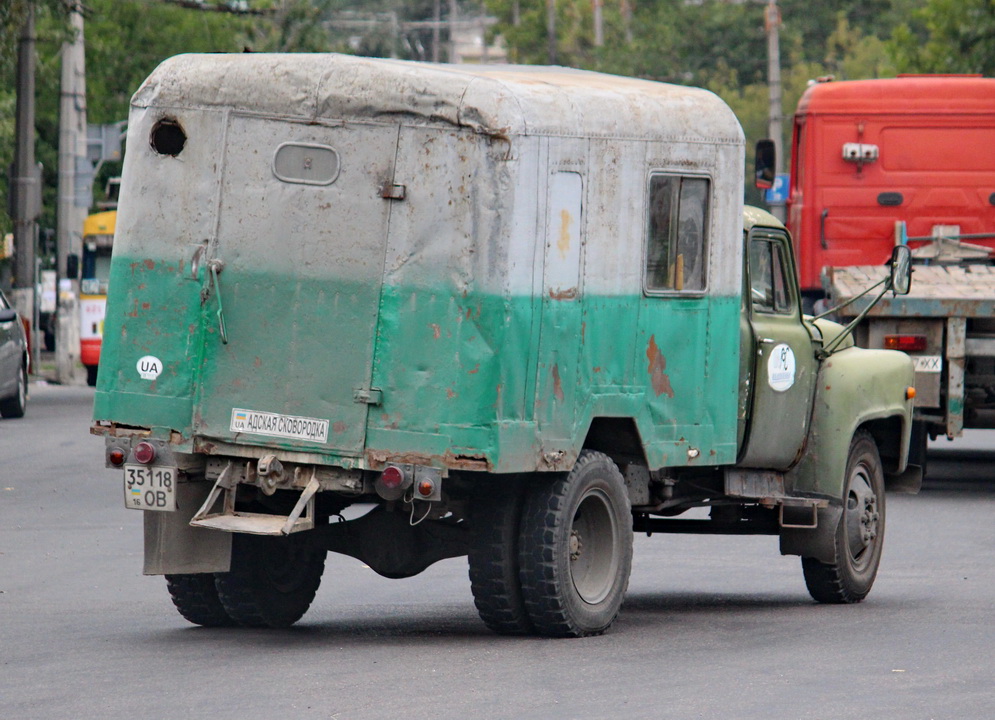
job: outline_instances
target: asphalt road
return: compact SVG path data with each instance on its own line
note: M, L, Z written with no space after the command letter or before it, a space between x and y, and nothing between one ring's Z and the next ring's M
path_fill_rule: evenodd
M331 555L314 606L298 625L286 631L210 630L188 625L172 608L162 578L141 576L141 515L124 509L118 473L103 469L101 440L87 435L91 389L33 385L26 418L0 421L0 719L44 718L188 718L674 718L964 719L992 717L995 695L991 660L995 603L995 436L975 436L968 447L938 445L931 461L933 478L919 497L889 495L885 555L877 582L867 602L849 607L818 606L808 598L797 558L779 556L773 537L637 536L633 573L624 611L608 636L578 640L497 637L488 632L475 615L463 558L441 562L416 578L394 581L381 578L353 559Z

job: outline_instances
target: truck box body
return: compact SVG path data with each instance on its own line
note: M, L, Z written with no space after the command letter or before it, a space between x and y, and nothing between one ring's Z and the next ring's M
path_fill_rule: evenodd
M410 64L337 56L247 56L182 56L164 63L135 96L112 273L105 345L117 362L103 366L94 417L180 434L185 448L210 447L238 455L243 445L291 450L346 468L377 468L390 458L446 467L511 472L570 465L594 416L634 417L652 465L687 464L687 448L697 448L702 465L735 460L739 349L721 338L736 337L740 311L741 193L736 171L744 148L739 123L723 103L705 91L563 70L445 67L414 71ZM650 177L658 172L708 180L712 187L707 212L707 286L676 293L644 293L643 249ZM181 128L186 141L175 157L152 147L158 122ZM162 366L154 377L139 369L141 359ZM612 237L613 243L588 243L588 236ZM219 293L227 343L220 337Z
M443 66L332 55L179 56L162 64L133 97L92 432L105 436L105 463L122 471L125 506L145 512L145 572L163 575L179 613L195 624L287 627L302 616L315 596L329 551L350 555L387 578L410 577L441 559L467 555L472 593L483 622L499 633L569 636L600 635L615 621L628 583L634 531L777 535L782 553L800 555L809 592L821 602L858 602L870 591L881 555L886 488L917 490L918 468L907 467L913 364L903 353L857 348L840 325L803 316L790 235L771 214L743 206L744 134L730 109L711 92L561 68ZM908 288L907 248L892 260L890 282ZM693 508L710 508L710 519L672 519Z
M972 238L970 242L995 248L995 79L975 77L912 76L888 79L816 83L802 96L794 119L788 225L798 247L800 280L803 291L820 291L822 267L883 264L895 243L895 223L905 221L909 238L925 238L934 235L934 227L957 226L957 235L990 234L988 238ZM911 241L914 248L925 240Z

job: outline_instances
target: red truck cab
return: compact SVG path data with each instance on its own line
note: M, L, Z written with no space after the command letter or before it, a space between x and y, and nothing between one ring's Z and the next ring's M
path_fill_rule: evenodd
M995 80L978 76L929 75L855 81L814 83L802 96L794 119L787 224L796 243L801 288L810 299L822 297L821 270L826 267L884 264L896 242L896 222L903 221L913 249L935 235L953 236L969 243L995 247Z

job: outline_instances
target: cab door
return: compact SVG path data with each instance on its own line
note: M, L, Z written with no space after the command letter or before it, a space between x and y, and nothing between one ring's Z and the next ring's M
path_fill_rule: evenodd
M753 389L745 450L740 465L776 469L787 469L801 453L809 427L812 400L818 367L810 335L802 321L800 303L787 233L773 228L756 228L749 233L747 244L748 303L749 323L752 332L753 368Z

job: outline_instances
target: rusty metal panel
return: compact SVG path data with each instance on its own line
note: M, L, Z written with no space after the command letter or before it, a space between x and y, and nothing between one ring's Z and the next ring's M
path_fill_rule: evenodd
M965 360L966 322L964 318L958 317L947 318L946 358L947 366L946 433L950 437L960 436L964 426L965 385Z

